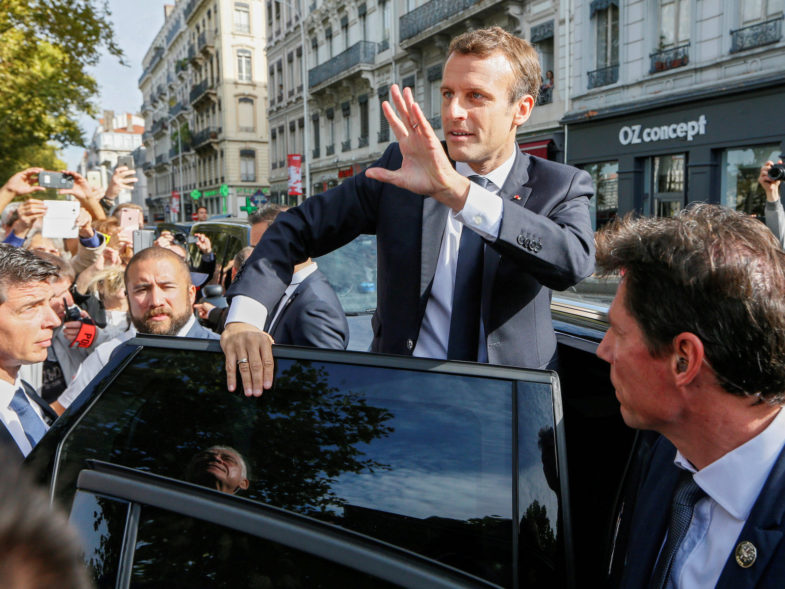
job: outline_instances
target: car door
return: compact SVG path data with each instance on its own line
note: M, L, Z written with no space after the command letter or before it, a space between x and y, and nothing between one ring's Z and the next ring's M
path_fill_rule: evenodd
M572 587L573 561L569 536L570 516L565 445L559 384L555 373L403 357L275 346L276 372L274 387L259 399L225 391L224 359L217 342L148 336L137 338L121 348L94 382L58 421L27 460L58 501L69 508L73 502L78 477L88 460L99 460L180 480L197 480L190 467L195 456L214 446L229 447L245 458L248 468L249 487L239 493L246 499L311 517L381 540L502 586Z

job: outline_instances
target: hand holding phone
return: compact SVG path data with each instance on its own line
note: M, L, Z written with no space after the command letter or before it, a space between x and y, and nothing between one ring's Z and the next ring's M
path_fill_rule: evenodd
M45 188L64 189L71 189L74 185L74 177L70 174L61 172L41 171L38 176L38 185Z
M42 233L44 237L53 237L72 238L77 237L79 228L77 224L77 219L81 209L80 205L78 201L64 201L48 200L44 201L46 209L43 219Z

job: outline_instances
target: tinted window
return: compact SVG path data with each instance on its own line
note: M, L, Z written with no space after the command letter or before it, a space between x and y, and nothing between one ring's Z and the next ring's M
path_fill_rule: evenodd
M97 589L114 588L119 565L126 520L129 507L127 502L110 499L79 490L76 495L70 517L70 522L77 530L82 541L85 562L88 566Z
M359 572L291 548L217 525L146 506L141 511L131 575L131 588L191 588L202 587L235 589L240 587L257 588L278 587L301 588L391 587L387 583Z
M319 268L325 275L338 296L346 314L362 313L372 311L376 308L377 263L376 248L376 237L369 235L360 235L350 243L326 255L315 259Z
M553 555L559 510L549 476L556 471L553 455L540 448L541 439L554 422L550 386L502 379L313 361L277 360L275 388L258 400L226 392L222 355L146 348L125 369L63 444L57 494L67 501L85 459L94 457L167 476L218 486L228 475L228 467L202 461L206 449L216 446L229 447L246 459L249 484L244 496L341 525L393 543L505 585L512 583L517 522L540 525L548 541L543 554ZM521 443L516 453L514 398L524 417L516 431ZM521 476L515 480L513 455L520 462ZM515 499L514 481L520 485L520 500ZM524 371L505 371L524 376Z

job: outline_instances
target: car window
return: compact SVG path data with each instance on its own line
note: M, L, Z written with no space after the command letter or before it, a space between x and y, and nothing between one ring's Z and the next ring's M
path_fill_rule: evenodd
M66 505L71 501L76 478L86 459L96 458L182 480L217 485L218 476L208 476L201 457L208 448L228 448L242 456L247 466L248 489L233 483L229 489L245 497L344 526L428 556L494 582L510 585L515 576L541 580L546 586L561 574L557 565L563 545L557 526L562 516L553 439L556 420L550 374L472 366L472 370L506 377L457 374L397 366L423 366L423 361L352 354L357 362L277 358L275 387L258 400L226 392L221 353L198 353L169 349L145 348L132 360L62 443L56 493ZM517 538L537 550L522 557L518 571ZM321 352L322 357L344 359L346 354Z
M377 263L376 238L371 235L360 235L351 242L340 248L326 255L315 259L319 268L325 275L338 296L346 314L351 315L372 312L376 307Z

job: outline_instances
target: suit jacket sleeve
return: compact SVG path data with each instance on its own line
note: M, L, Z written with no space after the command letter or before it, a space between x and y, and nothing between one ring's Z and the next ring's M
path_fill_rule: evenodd
M543 285L554 290L563 290L577 283L594 271L595 245L588 204L593 192L591 177L584 171L566 166L559 166L560 173L539 174L536 166L553 166L540 160L533 165L532 192L529 198L546 203L543 210L527 208L514 199L503 198L502 221L498 238L492 246L506 257L518 261L524 270L533 276Z

